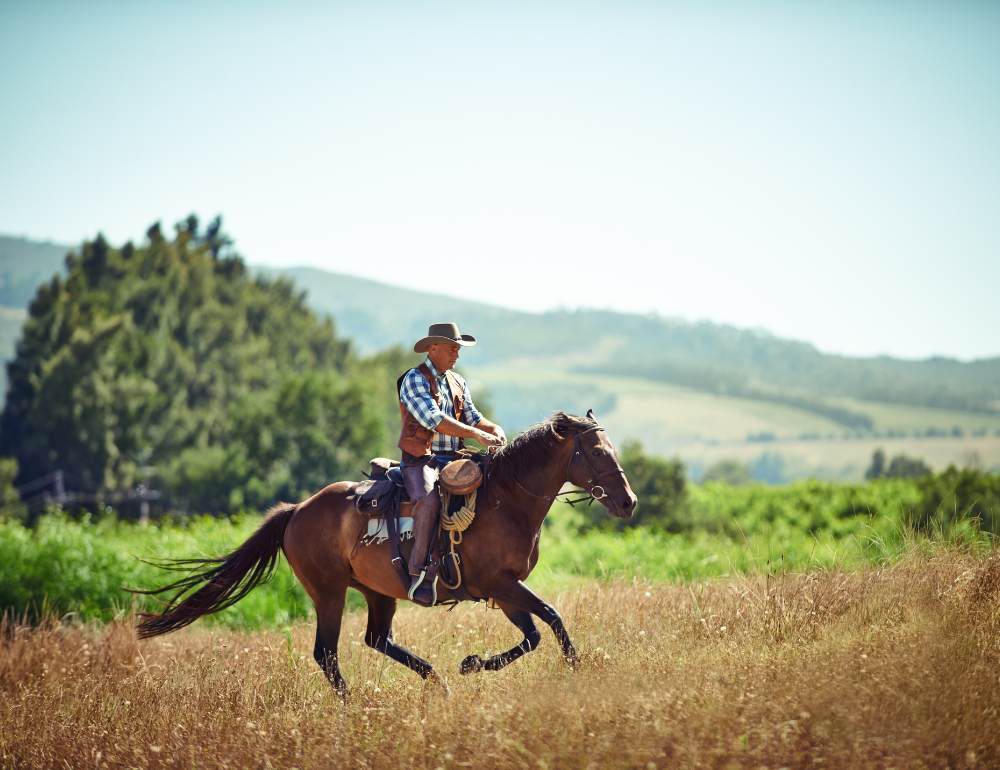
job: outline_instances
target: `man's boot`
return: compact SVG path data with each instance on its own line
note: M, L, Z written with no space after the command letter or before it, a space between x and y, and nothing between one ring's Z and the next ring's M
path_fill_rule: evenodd
M426 578L427 560L433 534L436 529L437 521L438 495L436 490L415 502L413 511L414 527L414 544L409 561L409 570L412 582L409 592L409 599L415 603L425 606L432 606L436 600L436 575L431 583Z

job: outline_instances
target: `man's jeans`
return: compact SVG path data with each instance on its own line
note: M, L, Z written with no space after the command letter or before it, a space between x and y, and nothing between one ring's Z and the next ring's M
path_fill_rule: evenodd
M403 451L402 456L402 473L406 489L414 505L413 512L414 524L413 529L414 543L409 562L409 572L412 577L419 577L426 566L432 539L437 529L440 500L437 490L438 477L441 468L454 458L448 455L426 455L422 457L415 457Z

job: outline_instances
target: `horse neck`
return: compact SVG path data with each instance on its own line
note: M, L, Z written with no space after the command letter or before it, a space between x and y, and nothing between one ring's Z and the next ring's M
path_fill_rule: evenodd
M532 530L536 531L540 528L552 505L553 499L567 481L568 461L574 446L572 439L565 439L559 446L559 451L551 453L544 463L522 478L518 476L517 481L524 488L512 490L513 497L519 502L525 498L530 501L526 509L521 507L522 511L527 511L526 518Z

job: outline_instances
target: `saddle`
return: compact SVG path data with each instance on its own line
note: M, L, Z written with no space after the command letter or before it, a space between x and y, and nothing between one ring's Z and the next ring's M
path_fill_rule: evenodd
M355 491L355 507L358 512L370 518L382 518L388 516L388 512L405 504L412 508L405 486L399 462L385 458L376 458L371 461L371 473L367 474L368 480L360 483Z
M392 564L405 588L409 588L410 580L406 563L400 551L401 534L400 519L411 515L413 505L406 490L399 461L375 457L371 462L371 470L366 481L360 483L355 489L354 504L360 514L370 519L384 519L390 548ZM453 514L463 507L466 495L475 490L484 480L488 456L471 450L462 450L457 458L445 466L439 477L439 484L450 496L448 513ZM438 536L434 538L429 556L431 564L430 571L437 573L440 568L445 585L453 585L457 588L461 584L460 561L456 556L454 538L439 526ZM446 568L445 552L450 541L451 569L455 574L450 576L444 574Z

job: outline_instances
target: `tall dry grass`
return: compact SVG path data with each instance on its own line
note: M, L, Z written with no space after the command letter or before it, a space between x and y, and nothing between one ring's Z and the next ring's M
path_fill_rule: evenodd
M428 768L476 767L527 768L709 767L1000 768L1000 556L943 548L911 555L890 567L853 573L831 572L687 584L600 583L556 598L582 659L575 673L560 659L550 632L538 650L501 672L458 677L457 666L466 654L496 652L518 642L518 635L501 613L474 606L445 610L400 609L395 637L435 662L452 687L451 697L361 644L365 613L349 613L341 638L342 666L353 690L345 702L335 695L311 659L312 627L251 633L197 627L140 644L126 621L99 628L51 624L33 628L4 623L0 664L0 750L3 767L305 768L310 767Z

